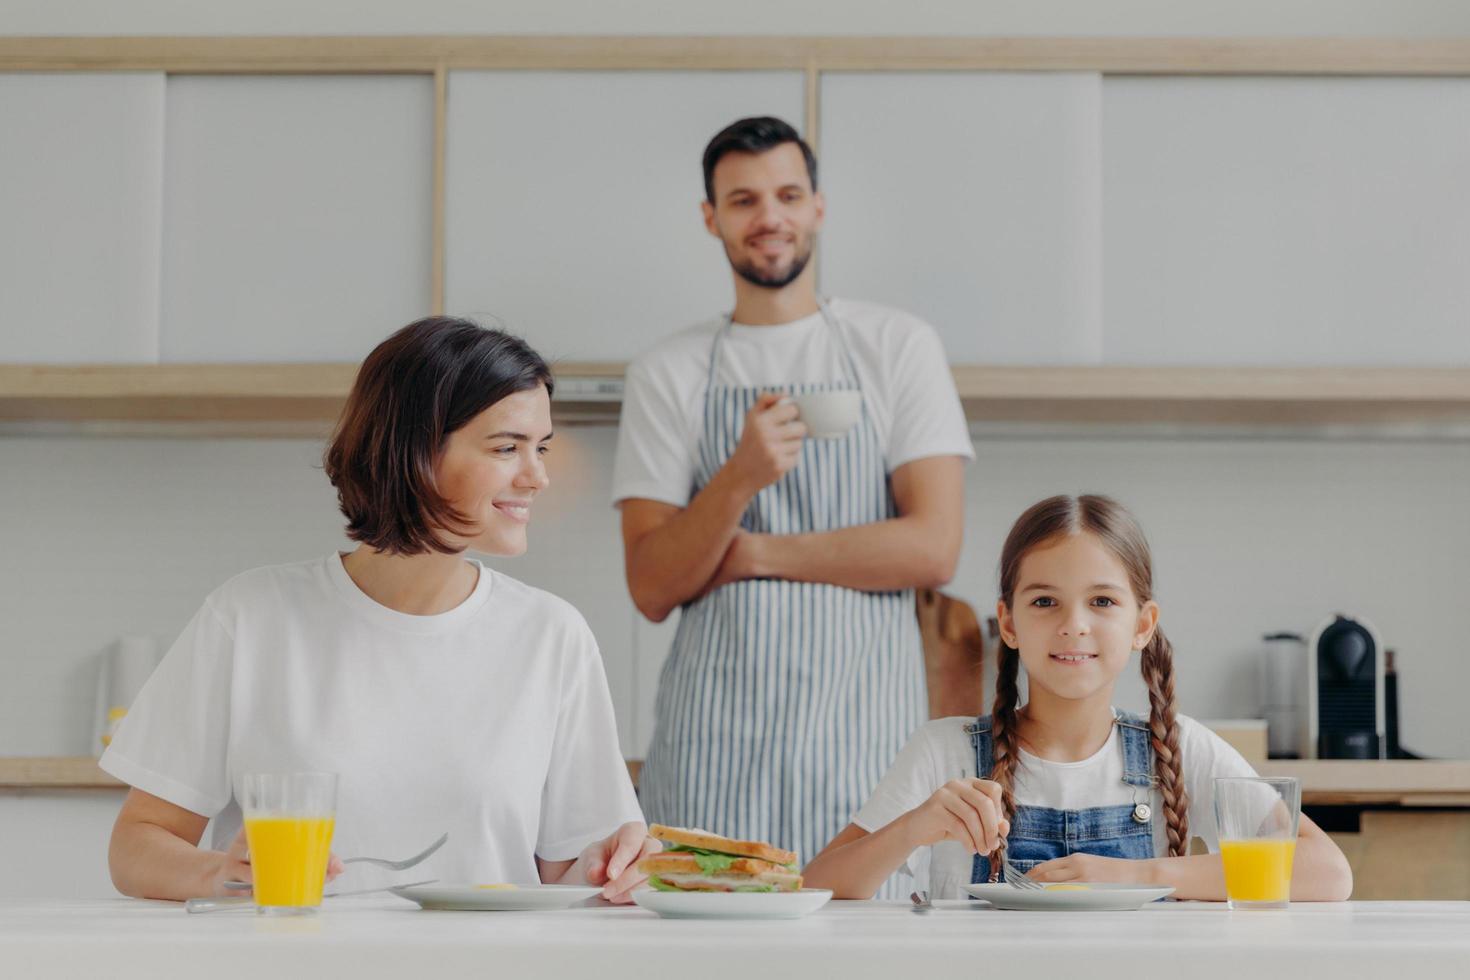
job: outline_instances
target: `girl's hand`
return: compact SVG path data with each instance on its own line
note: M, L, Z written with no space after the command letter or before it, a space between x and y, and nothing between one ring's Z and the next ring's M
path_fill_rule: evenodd
M575 863L581 866L582 876L588 884L603 886L602 897L613 903L624 904L631 902L631 892L648 878L636 869L641 859L662 849L661 842L648 837L646 824L629 821L606 839L589 845Z
M956 840L974 854L992 854L1011 828L1002 814L1003 791L999 784L989 780L966 778L948 781L926 801L903 817L914 846L931 845L943 840Z
M1037 864L1027 874L1027 878L1044 883L1080 882L1153 883L1154 876L1152 863L1147 860L1121 859L1079 853Z

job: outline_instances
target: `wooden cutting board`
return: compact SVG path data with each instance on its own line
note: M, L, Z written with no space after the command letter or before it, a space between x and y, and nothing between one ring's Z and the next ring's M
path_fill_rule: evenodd
M930 712L931 718L962 715L977 716L987 712L989 701L984 690L985 633L973 608L965 601L931 589L923 589L916 592L916 610L924 653Z

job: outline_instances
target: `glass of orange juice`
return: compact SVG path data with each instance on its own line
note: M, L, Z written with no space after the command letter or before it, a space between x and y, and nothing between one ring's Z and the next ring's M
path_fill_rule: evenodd
M253 877L253 893L258 913L270 915L297 915L314 913L320 904L335 822L335 809L338 777L335 773L299 772L295 773L246 774L243 779L242 808Z
M1229 907L1234 910L1285 909L1289 904L1292 868L1300 814L1300 784L1296 778L1220 777L1214 780L1214 803Z

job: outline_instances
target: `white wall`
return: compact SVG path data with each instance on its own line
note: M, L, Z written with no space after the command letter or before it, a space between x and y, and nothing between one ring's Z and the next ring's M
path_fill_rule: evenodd
M132 0L124 5L111 0L0 0L0 29L13 34L421 34L444 33L606 34L1051 35L1233 35L1426 36L1470 33L1470 7L1456 0L1036 0L1027 4L1004 0L747 0L479 0L424 0L411 4L387 0Z
M1470 757L1470 733L1460 721L1459 705L1470 678L1457 611L1470 570L1470 522L1464 518L1464 487L1470 484L1470 443L985 438L969 473L966 545L952 592L987 610L994 602L996 558L1009 523L1029 504L1053 492L1113 493L1136 511L1153 541L1164 621L1179 652L1179 690L1184 710L1201 718L1257 714L1254 667L1261 634L1279 629L1307 632L1334 611L1368 618L1401 657L1404 742L1431 755ZM211 588L248 566L313 558L346 544L313 441L0 438L0 538L16 559L0 563L0 657L10 682L0 688L0 755L80 754L89 750L97 654L119 633L153 634L166 646ZM552 485L539 502L527 556L495 562L502 570L566 597L585 613L603 649L626 755L641 756L651 725L651 697L668 630L638 627L625 588L616 514L607 505L615 432L611 427L563 427L551 465ZM1141 688L1130 678L1123 696L1142 707Z

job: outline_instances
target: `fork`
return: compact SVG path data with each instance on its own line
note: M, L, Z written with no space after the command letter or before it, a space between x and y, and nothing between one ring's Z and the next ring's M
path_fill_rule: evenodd
M344 866L353 863L367 863L393 870L404 870L419 864L430 856L447 842L448 833L444 832L437 840L424 850L414 856L398 861L369 857L357 857L346 859L341 862ZM224 888L235 889L252 889L251 883L234 880L229 880L222 883Z
M1003 866L1006 883L1019 890L1033 891L1044 889L1043 884L1028 877L1013 866L1009 859L1008 851L1003 856Z
M233 909L246 909L255 907L254 899L247 897L200 897L187 899L184 903L185 912L193 914ZM322 899L364 895L390 891L396 888L405 888L435 883L438 879L429 879L424 881L362 889L344 892L329 892L323 894Z

